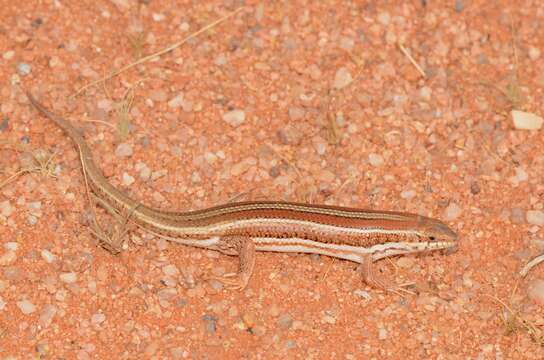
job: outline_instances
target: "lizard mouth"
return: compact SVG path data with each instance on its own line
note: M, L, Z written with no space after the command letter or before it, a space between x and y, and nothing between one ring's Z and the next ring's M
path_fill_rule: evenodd
M424 253L438 251L443 251L448 254L455 252L458 246L456 241L428 241L426 242L394 242L376 245L372 247L373 253L374 253L373 258L375 260L391 256L415 253Z

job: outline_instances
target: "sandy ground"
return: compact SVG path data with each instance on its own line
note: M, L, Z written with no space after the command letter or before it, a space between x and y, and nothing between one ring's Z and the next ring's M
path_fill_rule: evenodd
M299 358L313 359L543 359L544 267L536 267L523 279L517 274L526 262L544 251L544 130L519 130L513 126L511 109L542 115L544 76L544 7L540 1L245 1L168 1L164 0L32 1L3 0L0 9L0 357L4 359L112 359L239 359ZM356 263L317 256L258 253L255 274L244 292L230 291L203 278L209 272L219 274L236 269L237 259L209 251L177 245L131 228L118 256L100 247L89 226L96 211L101 226L107 229L114 219L89 204L76 148L54 124L37 114L29 105L22 89L28 89L49 107L77 124L91 146L100 167L111 182L147 205L170 210L196 209L234 200L276 199L414 212L444 220L460 235L460 250L453 255L406 256L380 262L379 271L397 283L414 282L412 295L398 296L363 285ZM101 82L103 76L172 45L173 49ZM186 37L239 9L235 14L182 43Z

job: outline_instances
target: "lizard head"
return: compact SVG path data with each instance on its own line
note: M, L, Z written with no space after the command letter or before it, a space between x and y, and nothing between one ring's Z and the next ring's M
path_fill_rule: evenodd
M427 244L429 250L437 250L444 249L448 254L456 251L458 247L458 235L449 227L444 223L438 220L420 216L419 219L420 227L419 225L420 230L418 234L419 241Z

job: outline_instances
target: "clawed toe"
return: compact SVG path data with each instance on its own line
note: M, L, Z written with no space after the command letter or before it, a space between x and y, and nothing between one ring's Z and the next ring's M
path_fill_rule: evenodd
M214 280L218 281L225 286L226 289L231 290L243 290L247 285L249 279L245 279L245 277L240 274L234 273L229 273L222 275L215 275L207 276L205 280Z

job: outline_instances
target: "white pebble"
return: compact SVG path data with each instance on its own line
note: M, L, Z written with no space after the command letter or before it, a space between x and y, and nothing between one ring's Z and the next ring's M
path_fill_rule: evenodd
M381 24L385 26L389 25L391 18L390 14L387 12L380 12L377 17L377 21Z
M400 193L401 198L408 200L412 199L416 196L416 192L413 190L405 190Z
M127 157L132 156L133 152L132 146L128 144L124 143L122 143L118 145L115 151L115 155L119 157Z
M239 109L235 109L224 114L223 116L223 120L233 127L236 127L244 123L245 119L245 111Z
M77 280L77 274L73 272L66 272L68 273L63 273L59 275L59 277L62 282L69 283L75 283Z
M17 70L20 75L25 76L31 73L31 67L29 64L25 63L18 63L17 66Z
M529 224L540 226L544 226L544 212L539 210L528 210L526 214L526 219Z
M541 52L539 48L535 47L530 47L528 53L530 59L534 61L540 58Z
M14 57L15 53L13 50L10 50L3 53L3 59L6 60L10 60Z
M336 89L341 89L349 85L353 80L351 73L345 67L341 67L341 68L337 70L334 80L333 85Z
M227 63L227 59L225 55L226 54L220 53L215 59L214 61L215 65L220 66L225 65Z
M123 185L128 186L129 186L134 183L135 179L135 178L128 174L129 173L123 172L122 177L122 181Z
M38 220L38 218L34 215L28 215L27 219L27 223L32 226L37 224Z
M13 263L17 258L17 256L15 252L10 250L0 256L0 266L5 266Z
M516 177L519 182L525 181L528 180L528 175L526 171L521 167L517 167L515 170L516 174Z
M290 120L295 121L300 120L304 117L305 113L305 111L303 108L299 107L290 107L288 110L288 112Z
M40 326L44 328L48 327L51 323L57 311L57 309L54 305L50 304L46 304L43 308L42 310L38 321Z
M204 155L204 159L205 159L207 163L212 164L216 162L218 157L214 153L210 152L206 152Z
M544 304L544 280L538 279L532 280L528 287L528 295L531 299L540 303L540 304Z
M517 110L512 110L511 113L515 129L526 130L537 130L541 128L544 122L543 118L535 114L521 111Z
M381 166L383 163L383 158L381 155L373 153L369 154L368 158L370 165L377 167Z
M107 99L100 99L102 100L98 100L97 105L98 108L106 112L107 112L111 111L113 103L111 100Z
M25 299L20 301L19 301L16 303L19 308L23 314L28 314L33 313L36 309L35 305L29 301Z
M8 217L13 213L14 209L11 205L9 201L10 200L6 200L2 202L0 202L0 214L6 217Z
M177 108L181 106L183 101L183 95L181 94L179 94L167 102L168 106L169 107L173 109Z
M97 314L93 314L91 318L91 322L95 325L97 325L103 322L106 318L104 314L102 313L95 313Z
M51 263L55 261L56 260L56 256L48 250L47 249L43 249L41 252L41 255L44 260L48 263Z
M155 22L160 22L164 20L165 19L165 15L161 13L154 13L153 12L152 17Z
M191 179L192 183L199 183L201 180L201 178L198 172L196 171L194 171L191 175Z
M456 219L461 213L462 209L455 203L450 203L445 210L444 219L447 221L451 221Z
M162 269L162 272L167 276L177 276L179 273L179 271L176 266L172 264L167 264L169 265L165 265Z
M424 86L419 90L419 94L422 99L426 101L430 101L431 100L432 90L430 87L426 86Z
M356 296L362 298L366 300L371 300L372 298L372 296L366 291L364 290L358 289L353 292L353 294Z
M4 247L6 250L17 251L19 247L19 244L16 242L8 242L4 244Z

